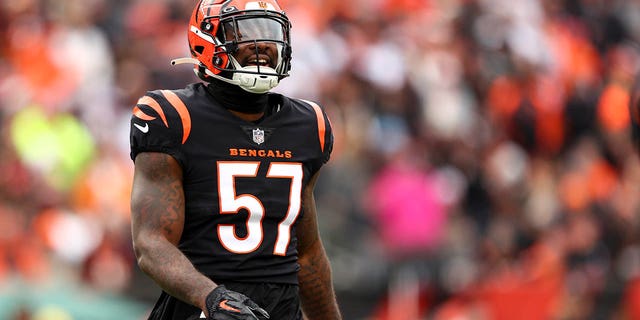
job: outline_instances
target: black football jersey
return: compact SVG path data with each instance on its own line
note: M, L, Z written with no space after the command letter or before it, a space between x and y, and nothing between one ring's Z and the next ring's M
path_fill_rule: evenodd
M185 223L179 247L199 271L217 281L229 280L255 282L297 283L297 251L296 222L304 214L301 204L301 193L311 178L329 158L334 141L329 120L321 107L314 103L287 97L279 94L269 93L269 108L266 116L256 124L236 117L215 100L203 83L196 83L179 90L160 90L148 92L134 106L130 132L131 158L142 152L162 152L173 156L182 166L185 201Z

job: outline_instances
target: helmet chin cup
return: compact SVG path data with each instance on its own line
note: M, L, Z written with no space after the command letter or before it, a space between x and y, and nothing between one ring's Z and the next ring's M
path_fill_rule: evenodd
M253 93L260 94L265 93L277 86L279 82L279 79L276 72L273 68L261 66L262 67L254 66L245 66L233 74L233 82L246 91Z

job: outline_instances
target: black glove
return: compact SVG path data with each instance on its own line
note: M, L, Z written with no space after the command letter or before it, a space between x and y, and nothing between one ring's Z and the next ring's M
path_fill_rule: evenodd
M264 318L270 318L267 312L246 296L240 293L226 289L225 285L218 285L213 291L209 293L206 299L206 307L209 314L208 320L260 320L256 314L256 313L260 315Z

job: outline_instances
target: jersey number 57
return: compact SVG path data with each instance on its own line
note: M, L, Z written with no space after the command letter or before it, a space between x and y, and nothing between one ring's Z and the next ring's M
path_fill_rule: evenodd
M218 226L219 240L224 247L231 252L242 254L253 252L260 246L263 236L262 220L264 216L265 210L261 201L253 195L248 194L236 195L235 177L257 177L260 162L241 162L219 161L217 165L218 169L218 185L220 204L220 214L236 214L242 207L248 211L247 228L247 233L245 237L241 238L236 235L235 226L231 224L222 224ZM271 162L266 177L270 178L291 179L288 210L284 219L278 224L276 240L273 251L273 255L285 255L291 236L290 229L300 213L303 170L301 163L281 162Z

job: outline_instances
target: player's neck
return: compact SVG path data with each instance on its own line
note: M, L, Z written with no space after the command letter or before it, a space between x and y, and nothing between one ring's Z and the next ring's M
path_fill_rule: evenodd
M211 94L223 107L242 119L259 119L264 113L269 101L267 94L256 94L248 92L237 86L215 79L207 86L208 90Z
M264 112L256 113L245 113L229 109L227 110L230 112L241 119L248 122L255 122L259 120L264 116Z

